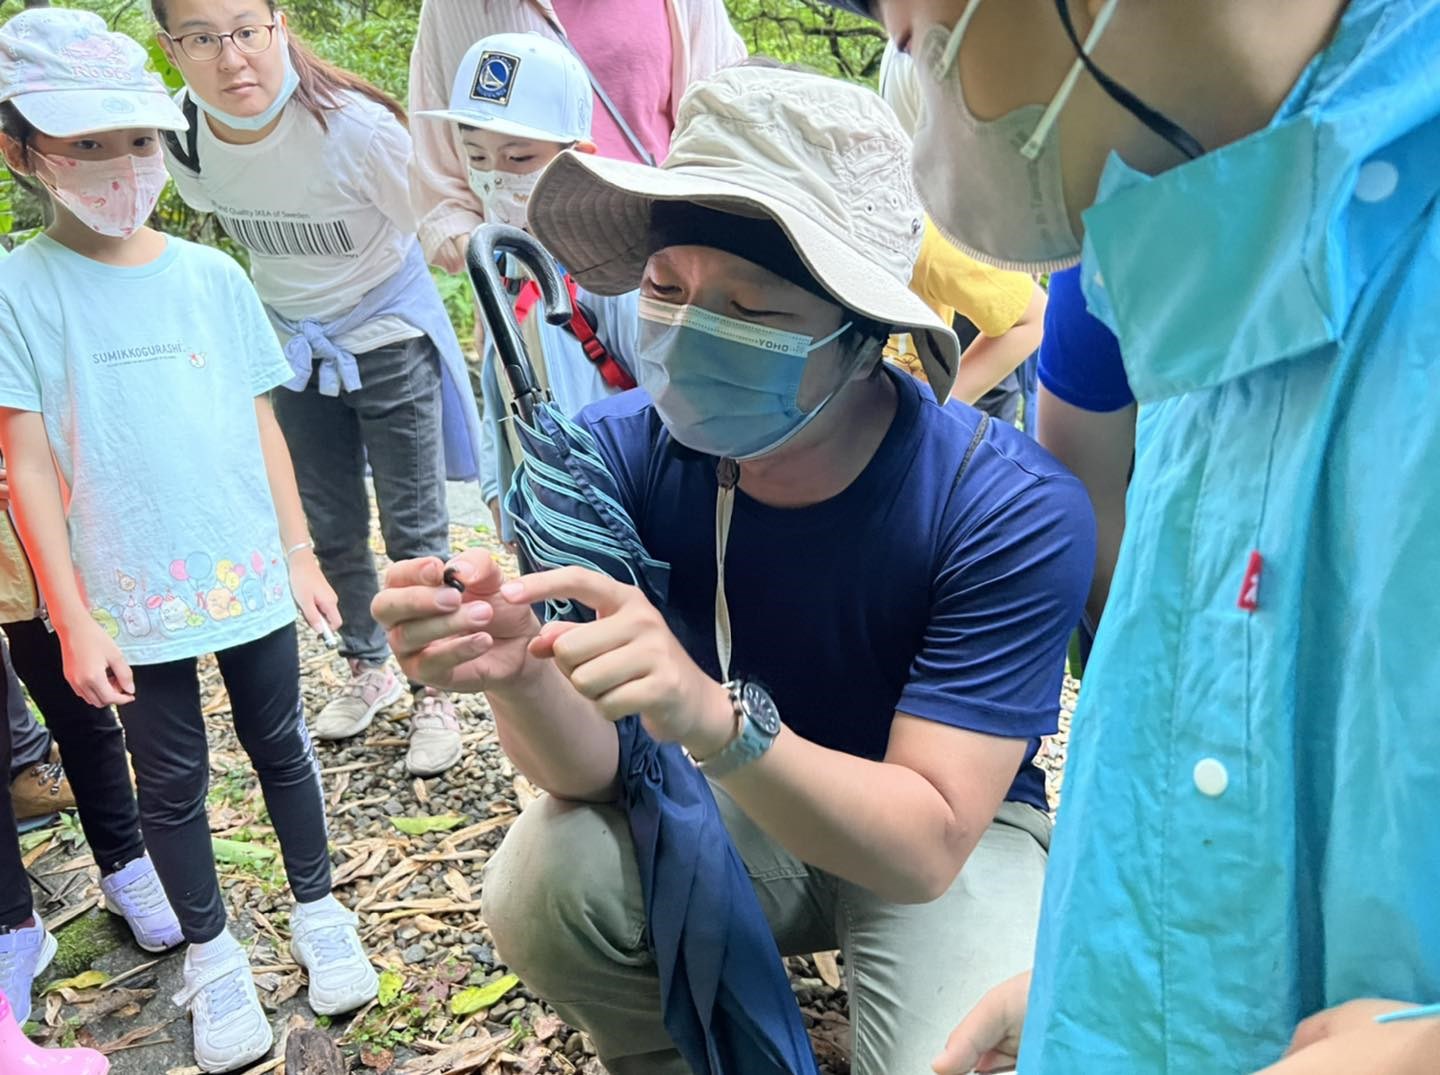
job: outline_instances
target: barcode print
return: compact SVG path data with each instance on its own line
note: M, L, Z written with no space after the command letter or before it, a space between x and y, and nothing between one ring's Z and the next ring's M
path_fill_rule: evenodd
M351 254L356 250L345 221L301 222L240 218L217 214L223 228L230 237L253 252L275 256L330 256Z

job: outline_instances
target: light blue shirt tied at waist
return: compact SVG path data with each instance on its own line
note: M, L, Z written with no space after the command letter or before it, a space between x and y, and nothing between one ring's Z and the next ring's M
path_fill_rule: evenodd
M419 245L415 241L398 271L368 292L347 314L325 323L310 319L292 321L266 307L272 323L284 341L284 354L296 376L282 386L297 393L305 390L313 375L318 376L318 391L327 397L360 390L362 383L358 358L334 341L380 318L394 316L417 329L430 339L440 355L442 378L442 430L447 476L452 481L478 480L481 474L482 446L481 422L458 339L429 272Z

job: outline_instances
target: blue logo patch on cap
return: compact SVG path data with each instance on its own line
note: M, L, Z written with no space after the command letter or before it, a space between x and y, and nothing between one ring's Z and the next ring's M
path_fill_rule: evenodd
M519 57L499 52L487 51L482 54L478 66L475 81L470 94L472 99L507 106L520 62Z
M136 108L133 103L123 98L115 97L106 97L101 104L105 111L117 115L126 115L134 112Z

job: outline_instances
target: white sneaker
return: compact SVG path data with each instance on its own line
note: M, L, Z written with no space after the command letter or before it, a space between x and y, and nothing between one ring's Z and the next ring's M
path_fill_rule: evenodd
M463 752L463 743L455 705L449 695L431 688L425 688L416 699L406 759L406 769L411 776L432 777L444 772L459 762Z
M346 739L359 734L367 729L379 711L401 699L405 692L405 686L386 663L375 664L354 660L350 661L352 680L339 695L326 704L316 718L313 733L316 739L325 741Z
M115 873L101 878L100 884L107 910L124 918L131 930L139 947L151 953L164 952L183 943L183 933L147 853L132 861Z
M357 916L347 910L331 895L309 904L297 904L291 918L292 935L291 952L297 963L306 968L309 976L308 1001L313 1011L320 1015L338 1015L358 1008L378 996L379 979L361 945L357 930Z
M259 1001L246 952L226 933L203 946L192 945L187 951L183 969L184 988L173 997L176 1004L188 1006L192 1018L195 1062L202 1071L213 1073L235 1071L263 1057L272 1049L274 1041L272 1029Z
M38 912L33 914L34 926L18 928L0 934L0 992L8 998L17 1023L23 1026L31 1014L31 993L33 980L49 966L59 948L56 938L46 930Z

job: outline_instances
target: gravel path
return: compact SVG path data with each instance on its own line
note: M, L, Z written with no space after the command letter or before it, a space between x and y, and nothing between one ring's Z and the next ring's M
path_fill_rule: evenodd
M362 932L374 960L385 972L382 1002L330 1027L352 1072L412 1072L416 1075L601 1072L585 1041L515 983L497 960L480 911L481 872L515 814L536 793L501 754L483 697L462 698L466 753L460 765L438 778L420 781L406 775L403 765L410 701L389 709L359 740L318 744L330 817L338 896L361 914ZM179 985L180 956L150 957L129 943L127 932L94 906L95 876L75 825L67 821L30 844L34 873L52 892L36 887L37 904L50 922L63 921L61 957L41 986L94 969L114 983L83 989L83 982L54 991L35 1009L48 1037L110 1047L114 1075L197 1075L188 1047L189 1023L169 998ZM232 730L213 661L202 666L212 753L211 827L224 849L219 867L235 930L249 942L262 999L276 1014L276 1027L311 1024L301 976L288 953L288 895L263 804ZM839 986L843 965L826 955L791 962L792 977L825 1073L849 1073L845 993ZM307 709L313 714L343 684L343 664L303 631L302 664ZM1062 730L1041 755L1056 799L1075 684L1067 679L1062 705ZM453 545L493 547L489 530L472 517L452 529ZM436 831L411 835L396 828L395 819L435 818ZM256 1075L278 1069L276 1060L249 1069Z

